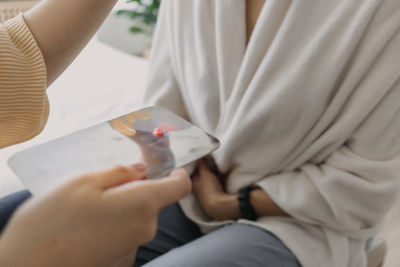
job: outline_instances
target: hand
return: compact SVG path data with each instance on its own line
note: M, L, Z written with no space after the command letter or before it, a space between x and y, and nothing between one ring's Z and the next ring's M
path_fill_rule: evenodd
M157 226L157 214L162 207L178 200L190 192L191 188L191 182L185 170L176 170L167 178L155 181L142 181L146 171L133 167L118 167L111 170L86 175L73 180L47 194L33 198L21 207L15 214L2 234L0 241L0 266L19 267L19 266L42 267L66 266L85 267L109 266L132 252L140 245L149 241L154 237Z
M111 127L115 130L126 136L135 142L141 150L142 154L142 160L146 165L148 169L147 172L147 177L151 179L156 179L164 177L170 170L175 168L175 158L170 148L170 143L168 135L162 136L153 136L152 132L137 130L134 129L134 123L138 120L145 120L150 118L150 115L145 112L138 111L125 115L123 119L119 118L111 120L110 122Z
M207 166L203 160L200 161L198 166L199 170L198 174L193 179L193 187L194 193L203 209L206 214L216 221L233 220L240 218L240 212L239 205L236 194L226 194L217 176L209 170Z

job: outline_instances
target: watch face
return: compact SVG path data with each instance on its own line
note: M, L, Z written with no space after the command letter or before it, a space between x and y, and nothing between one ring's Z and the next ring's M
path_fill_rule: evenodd
M147 166L147 178L154 179L166 176L175 168L182 167L191 162L203 157L218 148L220 142L214 137L169 111L158 107L148 107L66 136L15 154L9 159L8 163L11 168L32 193L37 193L56 184L81 174L113 167L117 165L127 165L142 162Z

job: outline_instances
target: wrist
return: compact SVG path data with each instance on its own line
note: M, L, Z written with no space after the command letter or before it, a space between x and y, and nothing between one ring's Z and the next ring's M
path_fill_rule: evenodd
M239 207L239 205L236 194L220 194L215 197L211 206L211 210L209 214L214 220L219 221L230 220L234 220L239 219L241 215Z
M254 192L254 188L253 186L249 186L243 188L239 190L238 195L238 199L240 212L241 214L241 218L246 219L251 221L255 221L259 218L258 217L255 210L251 200L251 194L253 190Z
M261 189L256 189L251 192L251 196L250 199L256 213L259 217L268 216L283 216L285 217L290 215L285 212L285 211L281 209L265 191Z

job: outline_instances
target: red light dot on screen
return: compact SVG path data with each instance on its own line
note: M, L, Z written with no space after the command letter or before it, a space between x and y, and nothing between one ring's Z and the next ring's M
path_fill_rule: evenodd
M155 128L153 131L153 136L162 137L165 135L165 130L164 130L160 128Z

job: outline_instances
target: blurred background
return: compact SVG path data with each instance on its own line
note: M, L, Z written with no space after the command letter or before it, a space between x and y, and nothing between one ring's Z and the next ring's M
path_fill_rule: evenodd
M93 39L68 69L48 90L51 109L49 120L45 130L37 137L30 141L4 149L0 150L0 196L19 190L24 187L8 167L7 160L12 154L28 147L39 144L110 119L132 111L141 107L140 102L145 86L148 72L148 59L151 48L151 41L161 0L120 0ZM382 231L382 235L388 244L388 253L383 267L400 267L400 255L396 252L400 251L400 202L392 211ZM39 1L33 0L0 0L0 22L3 22L34 6Z

